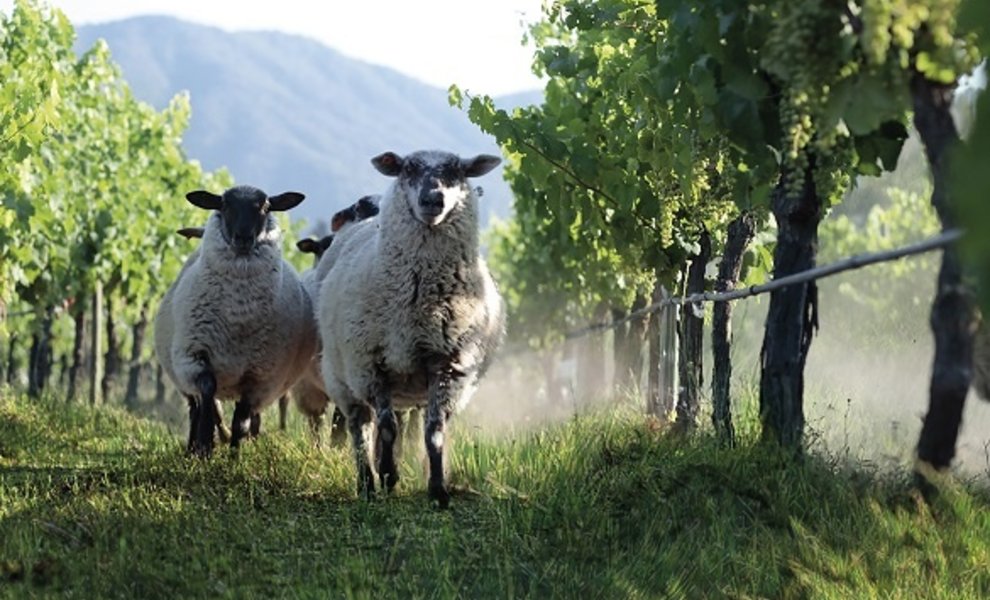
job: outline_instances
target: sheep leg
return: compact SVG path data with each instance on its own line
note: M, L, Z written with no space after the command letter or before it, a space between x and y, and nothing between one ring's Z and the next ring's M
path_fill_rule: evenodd
M415 457L419 451L418 441L422 439L424 434L423 429L424 419L420 413L420 409L413 408L397 414L400 419L400 431L399 436L400 452L413 452Z
M334 409L331 419L330 431L331 429L331 445L337 447L346 444L347 434L347 425L345 415L337 408Z
M216 392L216 378L210 370L204 370L195 378L195 384L199 392L199 400L196 407L198 415L196 419L197 427L196 442L193 449L193 453L201 457L207 457L212 454L216 424L215 420L216 414L215 410Z
M243 395L240 400L236 403L232 421L230 447L235 451L240 447L241 440L249 435L252 422L251 405Z
M444 466L446 425L449 418L451 401L456 383L453 370L445 368L431 378L428 403L424 415L424 433L429 469L428 493L431 500L435 500L441 509L449 507L449 493L446 487Z
M196 444L198 429L199 409L194 397L186 395L185 398L186 398L189 410L189 431L187 445L187 453L193 454Z
M353 401L347 405L346 419L348 428L350 432L356 462L358 478L358 496L370 500L374 492L374 475L370 461L365 434L365 427L371 421L370 409L363 403Z
M260 435L261 417L260 413L253 413L250 418L250 422L249 433L251 438L256 438Z
M387 384L387 378L383 373L377 373L372 389L372 398L376 412L375 442L376 464L382 490L391 493L398 481L398 473L396 468L394 447L397 436L398 429L396 417L392 408L390 391Z
M278 403L279 411L279 428L281 431L285 431L287 427L287 412L289 400L288 394L283 394L279 399Z
M223 412L220 400L215 398L214 405L215 419L217 427L217 433L221 443L228 443L232 434L223 421Z
M309 416L310 431L314 441L315 445L320 446L320 432L324 418L324 416L321 412L320 414L313 414Z

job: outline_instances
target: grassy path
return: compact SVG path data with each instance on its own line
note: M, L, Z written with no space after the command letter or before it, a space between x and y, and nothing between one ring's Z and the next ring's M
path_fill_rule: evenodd
M224 450L208 462L186 459L180 442L156 424L110 409L95 410L0 397L0 597L156 598L160 597L553 598L701 597L756 598L990 598L990 495L971 486L952 485L931 508L919 500L903 477L879 475L812 456L798 465L782 466L781 458L745 440L737 450L725 450L704 436L685 442L656 431L635 416L589 417L537 434L499 441L460 437L452 455L457 493L448 512L429 508L418 463L407 459L397 494L368 503L356 500L350 456L346 450L315 450L301 434L267 433L233 461Z

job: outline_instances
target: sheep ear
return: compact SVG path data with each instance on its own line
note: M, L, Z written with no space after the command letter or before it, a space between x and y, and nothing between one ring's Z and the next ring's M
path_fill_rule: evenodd
M331 245L333 241L334 237L333 235L327 235L320 239L318 243L319 246L322 251L326 251Z
M299 240L296 244L297 247L301 252L306 253L317 254L319 249L319 242L310 238L304 238L306 239Z
M208 210L219 210L222 205L222 196L203 190L197 190L187 194L186 199L195 206Z
M305 198L304 194L296 192L286 192L275 196L269 197L270 211L286 211L300 204Z
M482 154L470 159L461 159L461 165L465 173L465 177L478 177L486 174L501 163L501 158L492 155Z
M347 223L356 220L355 210L353 206L337 211L331 218L331 231L335 233Z
M373 158L371 162L376 169L381 173L387 176L398 176L402 169L404 159L400 156L392 152L386 152Z
M177 230L177 233L188 239L199 239L203 237L205 229L202 227L186 227Z

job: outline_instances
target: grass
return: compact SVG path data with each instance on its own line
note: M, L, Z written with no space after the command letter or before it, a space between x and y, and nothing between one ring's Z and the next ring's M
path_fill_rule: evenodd
M990 495L971 484L949 484L931 506L914 494L905 475L882 474L814 454L795 464L745 437L737 449L724 449L706 435L680 440L632 414L587 416L544 431L496 441L463 433L451 455L456 492L449 511L430 508L419 463L409 456L403 464L405 478L393 496L365 503L356 499L353 467L347 450L313 448L301 431L267 433L232 460L224 450L207 462L184 457L181 440L157 424L111 409L93 409L9 397L0 397L0 597L115 597L512 598L629 598L973 598L990 597Z

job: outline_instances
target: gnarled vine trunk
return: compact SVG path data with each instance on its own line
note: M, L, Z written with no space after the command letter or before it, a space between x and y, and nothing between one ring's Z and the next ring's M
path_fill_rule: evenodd
M784 447L800 451L803 443L804 416L803 407L804 370L813 335L818 326L818 303L816 282L810 281L772 291L761 353L760 410L763 439L775 441ZM816 262L819 226L824 208L814 184L815 157L811 154L804 172L785 172L772 194L771 205L778 227L777 242L774 254L774 280L815 267ZM787 193L788 182L799 177L800 192Z
M638 389L642 368L642 356L643 346L646 341L646 332L649 320L647 316L643 315L634 318L615 329L615 351L614 355L615 375L614 383L617 390L623 392L630 392ZM630 314L646 307L648 299L642 294L637 294L629 311L612 311L613 320L627 318Z
M713 307L713 328L712 335L713 367L712 386L713 408L712 420L718 435L728 445L734 445L734 431L731 415L730 385L732 370L730 353L732 336L731 327L732 302L716 302ZM720 293L730 291L734 289L739 279L744 252L755 235L756 219L752 213L743 212L728 225L727 238L715 285L715 292Z
M678 430L689 431L695 428L700 404L700 394L703 383L703 331L704 319L703 314L697 314L692 306L684 304L681 315L681 340L680 387L676 411L677 415L675 422ZM692 257L687 276L686 295L705 292L705 270L711 255L711 240L708 231L703 231L699 239L699 253Z
M117 380L121 366L121 356L120 343L117 333L116 321L114 311L113 294L108 292L105 297L106 307L105 326L106 324L107 346L104 361L104 371L101 383L101 394L105 402L109 400L115 391Z
M163 369L159 363L156 368L155 377L155 404L161 406L165 404L166 398L166 387L164 381L165 378Z
M84 303L77 303L74 307L74 312L73 316L74 324L74 338L68 377L68 382L67 401L71 402L75 401L78 391L79 374L83 363L85 334L85 317L86 307Z
M53 363L53 356L51 342L54 317L54 307L49 306L45 310L39 329L32 336L32 342L29 360L28 394L32 397L39 397L46 387L51 375Z
M128 408L133 410L137 407L138 391L140 381L141 369L140 361L144 342L144 337L148 323L147 314L148 307L146 303L142 307L138 321L134 325L132 329L132 345L130 359L130 364L125 399L125 404Z
M667 304L649 319L649 341L647 413L665 421L670 418L675 402L675 383L677 356L677 306ZM654 304L670 296L658 277L652 298Z
M16 353L18 338L19 340L17 333L12 333L8 341L8 344L6 362L6 383L9 385L13 385L15 381L19 367Z
M975 301L972 292L963 282L963 267L956 243L944 249L929 321L935 342L928 412L925 417L918 444L919 476L923 476L926 468L946 469L953 459L965 401L972 375L973 339L977 323ZM916 72L912 80L912 93L915 112L914 122L925 148L933 179L932 203L940 219L944 231L956 225L951 209L948 155L950 150L959 140L950 112L953 86L935 83Z

